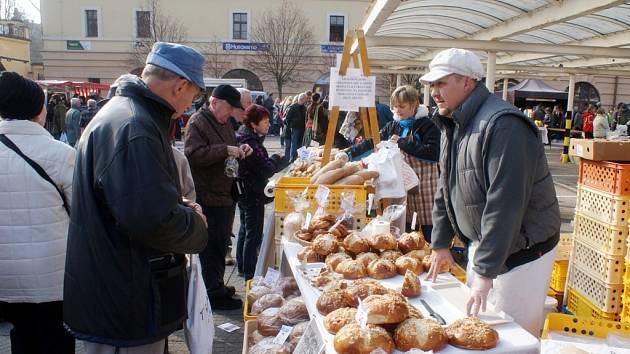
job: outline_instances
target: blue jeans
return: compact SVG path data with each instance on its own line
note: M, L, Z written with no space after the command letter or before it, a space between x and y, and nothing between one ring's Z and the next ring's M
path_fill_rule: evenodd
M290 159L291 145L291 135L289 130L288 135L287 134L284 138L284 159L287 166L291 161ZM284 129L288 129L290 128L286 128Z
M300 130L292 129L291 134L291 140L290 161L292 162L296 160L298 156L297 155L297 151L301 146L302 148L303 144L304 130Z
M239 203L240 217L241 223L238 236L236 255L237 266L239 271L243 273L246 280L252 279L254 275L258 258L258 251L261 244L263 235L264 213L265 208L264 205L243 206Z

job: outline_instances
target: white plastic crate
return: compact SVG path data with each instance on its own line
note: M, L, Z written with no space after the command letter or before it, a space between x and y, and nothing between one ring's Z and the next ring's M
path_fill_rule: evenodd
M567 286L577 290L582 294L595 306L601 311L611 313L620 313L621 309L623 288L623 284L608 284L593 277L583 270L575 264L570 264Z
M579 185L576 206L576 211L607 224L627 227L628 223L628 215L630 211L630 196L621 196L599 191L585 186Z
M579 266L592 276L597 279L610 284L617 284L622 283L625 269L624 256L617 256L609 255L583 243L579 240L575 240L571 260L574 263Z
M625 255L627 250L626 241L628 237L628 228L627 224L623 226L616 226L607 224L582 214L581 212L576 212L574 223L574 238L587 244L594 248L611 255Z

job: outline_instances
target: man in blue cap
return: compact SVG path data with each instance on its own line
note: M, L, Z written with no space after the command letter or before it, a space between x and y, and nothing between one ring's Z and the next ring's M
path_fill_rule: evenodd
M200 53L188 46L157 42L148 56L141 78L131 75L120 77L116 94L95 116L78 143L64 282L64 321L73 336L84 341L86 353L165 353L165 338L181 326L187 315L186 296L187 287L185 254L202 252L207 242L206 220L199 205L183 198L168 133L169 123L185 111L204 87L202 71L204 60Z

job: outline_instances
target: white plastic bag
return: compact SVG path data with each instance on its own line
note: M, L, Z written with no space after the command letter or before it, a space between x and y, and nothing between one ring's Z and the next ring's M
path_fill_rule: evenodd
M59 141L60 141L66 144L70 144L69 143L67 136L65 132L62 132L60 136Z
M184 328L185 339L188 347L191 354L211 354L212 350L214 333L215 332L212 312L202 275L202 271L198 253L190 255L189 280L189 284L187 304L188 310L188 318L185 323Z
M397 144L387 141L383 141L378 145L378 151L363 160L368 163L368 169L379 173L379 177L376 181L375 196L377 201L386 198L402 198L406 196L407 192L404 183L399 182L405 180L404 175L403 157Z

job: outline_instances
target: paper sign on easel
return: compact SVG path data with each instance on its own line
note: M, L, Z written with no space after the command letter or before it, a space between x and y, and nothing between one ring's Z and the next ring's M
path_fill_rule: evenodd
M330 83L330 106L336 106L348 108L361 107L374 107L376 94L376 80L375 76L363 76L360 69L352 68L348 68L345 76L339 76L339 68L331 68Z

